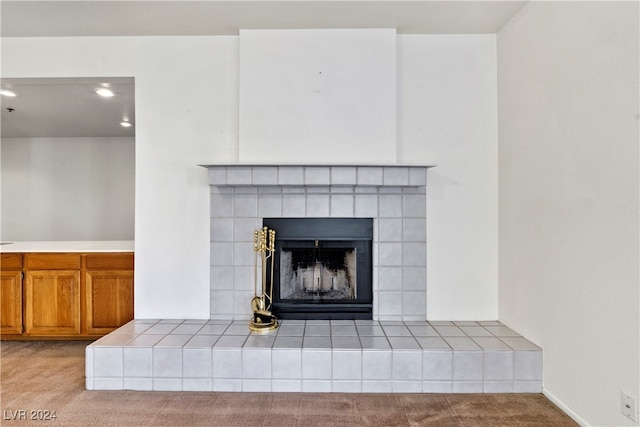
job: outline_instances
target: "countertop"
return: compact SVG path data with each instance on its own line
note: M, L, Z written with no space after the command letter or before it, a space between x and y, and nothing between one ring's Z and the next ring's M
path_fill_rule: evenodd
M2 241L0 245L0 253L18 253L41 252L75 252L79 253L100 252L134 252L134 241L26 241L6 242Z

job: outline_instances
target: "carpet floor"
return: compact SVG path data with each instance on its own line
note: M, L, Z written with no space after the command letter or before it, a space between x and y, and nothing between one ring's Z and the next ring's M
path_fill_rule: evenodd
M89 391L84 389L84 349L88 342L1 341L0 346L0 367L1 371L0 396L0 425L7 426L185 426L421 426L576 426L574 422L541 394L397 394L279 393L153 392L119 391ZM55 419L41 420L51 415L55 410Z

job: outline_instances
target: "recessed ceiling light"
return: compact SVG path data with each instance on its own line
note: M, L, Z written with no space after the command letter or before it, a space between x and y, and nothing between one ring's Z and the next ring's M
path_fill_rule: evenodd
M123 127L127 127L126 128L133 126L132 125L130 122L127 121L123 121L119 124Z
M96 92L97 94L103 97L112 97L115 95L113 91L107 88L100 88L96 90Z
M2 89L4 90L0 90L0 95L6 96L9 97L16 97L17 95L16 93L12 91L7 89Z

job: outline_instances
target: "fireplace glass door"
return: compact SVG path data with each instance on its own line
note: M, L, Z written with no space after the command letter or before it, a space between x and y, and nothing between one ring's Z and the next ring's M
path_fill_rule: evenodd
M372 220L368 218L278 218L264 220L263 224L276 231L275 267L273 293L273 310L275 315L284 319L372 319L372 262L371 258L372 232Z

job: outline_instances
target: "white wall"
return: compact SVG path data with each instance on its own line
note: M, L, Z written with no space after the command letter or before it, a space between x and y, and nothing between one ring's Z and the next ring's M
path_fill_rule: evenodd
M498 45L500 168L500 319L544 348L544 391L583 423L594 425L634 425L621 414L621 390L639 398L639 209L639 157L638 140L639 16L637 2L531 2L498 33Z
M495 35L400 35L398 39L399 67L398 71L399 115L398 155L400 162L434 163L438 166L429 170L427 182L427 316L430 320L484 320L497 318L498 225L497 220L498 199L496 39Z
M2 215L1 234L4 241L39 240L134 240L134 177L135 147L133 138L5 138L0 142L2 153Z
M84 38L3 38L2 43L2 77L72 77L135 76L136 106L135 248L136 252L135 293L135 315L139 318L209 318L209 192L206 169L199 167L198 163L214 160L236 161L237 152L237 37L88 37Z
M136 187L135 191L136 317L209 318L209 193L206 170L196 164L238 161L238 37L201 37L6 38L2 40L3 77L69 77L134 76L136 92ZM398 148L388 162L437 163L438 167L428 171L428 318L433 319L495 319L497 302L497 212L495 35L453 36L398 36ZM300 157L300 161L313 163L314 159Z

